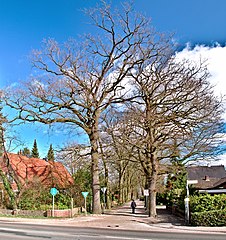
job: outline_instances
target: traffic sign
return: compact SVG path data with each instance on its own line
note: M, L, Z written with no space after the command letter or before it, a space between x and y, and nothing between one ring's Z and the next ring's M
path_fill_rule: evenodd
M89 192L82 192L83 197L86 198Z
M148 189L144 189L144 196L149 196L149 190Z
M55 196L58 192L59 191L55 188L51 188L50 192L52 196Z
M187 180L187 184L197 184L198 182L198 180Z
M102 190L101 191L105 194L105 193L107 189L108 188L104 187L100 189Z

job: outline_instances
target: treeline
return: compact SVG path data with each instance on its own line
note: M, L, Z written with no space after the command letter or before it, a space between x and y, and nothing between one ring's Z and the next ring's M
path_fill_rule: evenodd
M22 149L18 151L18 154L26 156L30 158L40 158L40 156L38 148L36 139L35 138L32 149L31 150L27 147L25 147ZM43 159L47 161L54 161L55 159L54 150L52 146L52 144L50 144L46 157L44 158Z

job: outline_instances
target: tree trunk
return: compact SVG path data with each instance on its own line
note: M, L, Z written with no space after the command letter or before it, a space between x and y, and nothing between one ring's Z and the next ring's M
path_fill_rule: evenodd
M91 133L89 136L91 145L91 157L92 163L91 167L92 175L92 212L95 214L101 214L100 194L100 188L99 173L99 169L98 165L99 161L98 146L98 135L97 126Z
M118 188L118 201L120 204L123 203L123 177L121 173L119 171L119 175Z
M104 168L104 187L106 187L106 192L104 193L105 207L108 209L112 208L111 207L110 191L109 176L109 172L105 157L104 156L104 152L101 140L99 140L99 144L102 157L102 160Z
M109 180L108 169L106 166L105 171L105 185L107 189L106 190L105 197L104 195L106 202L106 208L109 209L111 208L111 204L110 193L110 187Z
M151 173L148 179L149 197L149 217L153 217L155 218L157 217L156 204L156 187L158 172L158 163L155 154L151 154L151 163L152 167L151 169Z

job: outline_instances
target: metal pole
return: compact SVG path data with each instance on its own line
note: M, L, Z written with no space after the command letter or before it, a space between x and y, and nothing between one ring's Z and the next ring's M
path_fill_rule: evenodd
M188 182L186 185L187 195L184 201L185 201L185 221L188 226L189 222L189 189Z
M73 198L71 196L71 217L73 217Z
M104 196L103 197L104 203L103 210L105 210L105 193L104 191Z
M53 194L53 198L52 209L52 217L54 217L54 196Z
M86 204L86 197L85 200L85 215L87 215Z

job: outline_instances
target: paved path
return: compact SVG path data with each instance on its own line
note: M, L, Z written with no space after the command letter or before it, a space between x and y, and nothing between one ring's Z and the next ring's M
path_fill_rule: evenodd
M158 217L154 221L150 219L145 211L144 206L144 202L140 201L136 201L137 205L135 214L131 213L130 203L128 203L99 215L94 215L80 216L72 218L62 219L37 219L15 218L6 218L0 217L0 220L18 222L23 222L29 224L36 224L68 226L83 227L104 228L117 229L138 230L143 231L178 232L184 232L207 233L205 232L213 233L226 234L226 227L193 227L184 225L184 220L175 216L171 214L165 209L157 209Z

